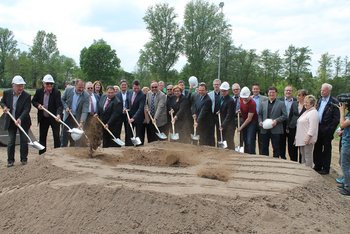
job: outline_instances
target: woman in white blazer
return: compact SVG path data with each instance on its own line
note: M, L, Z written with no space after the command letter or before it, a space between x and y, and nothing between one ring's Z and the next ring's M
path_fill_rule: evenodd
M312 95L307 95L304 100L305 112L298 118L297 123L297 127L295 139L295 145L299 147L302 157L302 163L309 167L313 168L313 155L314 145L317 141L319 121L318 117L318 113L315 107L316 102L316 98Z

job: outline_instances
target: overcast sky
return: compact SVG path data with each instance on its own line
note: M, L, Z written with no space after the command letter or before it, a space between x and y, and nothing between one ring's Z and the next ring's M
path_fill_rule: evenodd
M142 19L147 8L157 3L166 2L173 6L179 17L178 22L182 23L185 5L189 0L61 0L57 1L49 0L0 0L0 27L7 28L13 32L21 50L27 50L32 43L37 32L41 30L54 33L57 37L58 48L61 54L73 58L79 65L79 56L82 48L90 46L94 39L103 39L115 49L120 60L123 69L130 72L134 71L139 55L140 50L149 38L146 26ZM260 53L264 48L273 51L279 50L281 54L292 44L298 47L308 46L313 51L312 62L312 70L315 71L321 54L328 52L333 55L345 57L350 55L350 0L226 0L223 9L226 19L232 26L232 38L236 46L242 45L244 49L256 49ZM185 62L185 58L181 58L176 67L180 68ZM210 0L208 1L218 5L221 0Z

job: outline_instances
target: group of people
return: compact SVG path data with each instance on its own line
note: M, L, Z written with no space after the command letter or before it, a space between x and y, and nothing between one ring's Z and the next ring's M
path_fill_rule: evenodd
M86 145L86 139L73 140L62 121L71 128L77 128L85 130L90 124L92 118L97 117L102 121L104 130L102 147L119 147L117 143L113 141L107 130L111 131L115 137L120 138L123 127L125 134L125 146L134 146L131 139L136 135L143 145L147 135L147 143L159 140L157 133L161 132L167 135L175 132L179 134L179 142L191 144L194 140L191 136L195 132L199 137L198 141L199 145L218 146L218 141L226 140L228 149L235 150L234 136L236 131L240 135L239 146L244 146L244 152L250 154L256 154L256 145L258 145L259 154L268 156L270 151L269 146L271 141L273 157L286 159L286 150L291 160L301 162L322 174L329 174L331 161L332 143L333 135L340 121L341 127L347 129L349 120L344 120L344 105L339 105L338 101L330 95L333 86L326 83L321 86L321 98L318 100L303 89L297 91L297 98L293 97L293 88L289 85L285 87L283 97L277 98L278 93L276 88L272 86L267 89L267 96L261 95L259 84L253 84L251 90L247 87L240 88L239 84L235 83L231 86L227 83L215 78L213 82L213 90L209 92L206 83L199 83L197 88L190 84L189 89L185 89L185 83L182 79L175 85L167 85L162 81L152 81L149 87L141 88L139 80L133 81L129 90L127 80L121 80L118 86L108 86L104 91L101 82L85 82L81 80L76 80L74 85L66 87L61 97L61 92L54 87L54 78L49 74L43 77L43 87L36 90L32 100L28 93L24 91L25 82L21 76L14 76L12 83L12 89L5 91L1 103L5 113L9 112L15 116L16 122L6 119L5 127L9 133L8 156L8 167L14 166L14 154L15 138L18 124L27 132L32 124L29 114L32 105L38 109L39 137L39 143L46 147L48 128L52 128L54 143L54 147L81 146ZM27 164L28 145L25 136L20 132L20 156L22 164ZM343 141L348 138L348 132L344 131ZM349 143L344 143L342 147L347 148ZM39 154L44 153L46 149L42 149ZM229 93L232 88L232 97Z

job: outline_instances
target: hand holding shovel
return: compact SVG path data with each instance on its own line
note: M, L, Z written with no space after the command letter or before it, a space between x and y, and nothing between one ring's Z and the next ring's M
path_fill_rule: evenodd
M171 140L175 140L173 141L179 140L179 134L177 133L175 133L175 119L173 115L174 111L172 108L170 111L171 118L172 128L172 134L170 134L170 136Z
M196 131L198 124L196 120L196 116L194 113L193 117L194 123L193 128L194 126L194 131L192 135L191 133L191 139L194 140L199 141L200 137L200 136L196 134Z
M219 125L220 134L220 138L221 138L219 142L218 140L218 147L221 148L225 148L223 149L227 148L227 141L223 141L222 127L221 120L221 115L219 111L216 114L218 115Z
M121 146L125 146L125 144L120 138L116 138L113 133L109 130L108 125L103 123L103 121L98 117L99 116L95 114L94 116L101 124L112 137L113 138L112 140L116 143Z

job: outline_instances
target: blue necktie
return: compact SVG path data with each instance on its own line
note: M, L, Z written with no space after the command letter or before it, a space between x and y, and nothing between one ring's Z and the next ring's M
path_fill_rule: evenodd
M155 94L152 94L151 102L150 111L151 114L153 118L155 114L155 104L154 106L155 98Z

